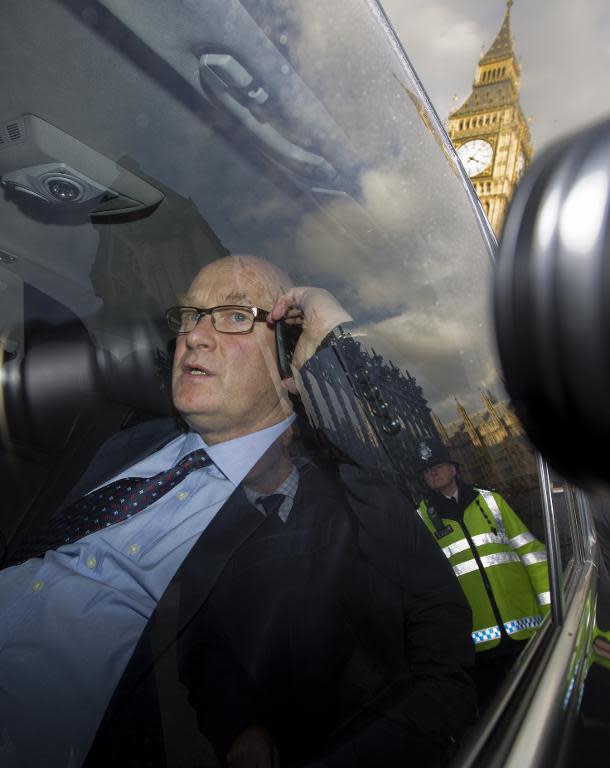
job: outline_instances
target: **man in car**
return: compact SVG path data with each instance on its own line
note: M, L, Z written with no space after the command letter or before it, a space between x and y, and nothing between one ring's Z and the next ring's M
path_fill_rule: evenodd
M546 552L543 544L536 539L500 494L463 483L459 478L458 467L445 445L435 438L429 438L418 443L418 470L428 491L418 507L420 515L452 566L472 609L473 617L472 634L477 653L475 675L480 703L485 704L495 690L524 644L537 630L550 607L550 599Z
M171 388L182 426L168 419L149 422L119 434L103 446L69 498L43 529L33 531L17 556L24 562L4 571L0 580L1 631L0 702L3 765L109 765L230 765L235 768L278 765L353 766L403 765L408 757L425 766L442 762L474 713L473 687L463 669L471 663L470 612L447 563L425 531L398 479L378 470L377 449L354 437L336 446L344 461L329 472L294 454L295 418L288 390L299 391L306 409L325 400L324 389L333 388L338 402L316 423L326 442L339 441L337 424L348 416L354 424L364 414L354 383L341 366L341 325L350 319L329 292L292 286L280 270L254 257L228 257L208 265L197 275L180 307L168 311L168 323L178 333ZM283 381L278 372L274 325L282 319L303 327L293 358L295 382ZM200 731L211 741L217 760L208 750Z

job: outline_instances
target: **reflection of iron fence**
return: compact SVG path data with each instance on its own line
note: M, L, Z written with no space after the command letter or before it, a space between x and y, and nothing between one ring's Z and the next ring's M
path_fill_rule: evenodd
M385 470L389 468L398 473L414 499L420 498L424 489L415 469L417 459L416 446L425 437L437 437L447 446L453 459L459 464L461 477L466 483L496 490L504 496L530 530L542 538L539 486L534 452L508 403L499 402L487 392L481 392L484 409L471 415L456 401L460 419L444 426L430 408L416 379L374 351L364 349L357 339L344 336L341 341L340 356L326 361L318 380L312 384L310 409L315 427L322 427L337 438L352 459L363 465ZM394 421L400 425L396 430L383 429ZM349 386L340 368L353 380ZM354 400L353 389L359 394Z
M367 352L355 338L344 337L341 342L341 363L337 357L322 370L316 391L312 392L312 403L316 425L328 427L338 438L340 445L349 445L349 452L352 458L362 464L384 470L390 468L398 472L414 498L419 498L421 490L413 468L416 458L416 444L423 438L436 435L430 409L420 387L409 373L403 371L374 351ZM343 367L353 381L351 385L360 395L355 401L352 392L344 391L336 383L344 380L338 367ZM365 397L372 392L376 397Z

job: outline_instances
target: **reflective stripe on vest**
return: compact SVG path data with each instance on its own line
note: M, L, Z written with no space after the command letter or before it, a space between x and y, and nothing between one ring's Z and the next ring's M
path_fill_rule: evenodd
M510 635L523 630L534 629L542 623L543 617L539 615L535 616L525 617L504 623L504 627L507 634ZM472 632L472 637L475 644L486 642L501 638L501 633L498 625Z
M519 562L519 557L513 552L508 553L500 553L487 555L480 558L482 564L484 568L492 567L501 564L512 562ZM475 558L453 566L453 570L458 577L467 573L474 571L478 569L478 564Z
M486 489L474 488L483 498L491 512L496 522L499 534L503 539L504 543L508 543L508 542L500 509L492 493Z
M542 562L546 562L547 560L546 551L538 551L527 554L522 555L521 559L524 565L527 566Z
M539 593L537 595L537 601L540 606L547 605L551 604L550 590L545 592Z
M491 533L483 533L472 536L472 540L476 547L479 547L486 544L501 544L505 542L501 537ZM464 538L446 546L442 550L447 558L464 551L469 548L468 539Z
M535 537L529 531L518 535L510 539L509 543L512 548L515 549L535 541Z

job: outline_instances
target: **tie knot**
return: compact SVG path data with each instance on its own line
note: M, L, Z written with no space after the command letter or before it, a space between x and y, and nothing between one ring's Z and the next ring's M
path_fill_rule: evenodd
M278 513L281 506L286 496L280 493L275 493L267 496L259 496L256 500L256 504L263 507L266 516L269 516Z

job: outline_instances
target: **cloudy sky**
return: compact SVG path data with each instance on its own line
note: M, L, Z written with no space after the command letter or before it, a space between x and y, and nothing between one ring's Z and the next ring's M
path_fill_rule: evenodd
M581 3L570 0L514 0L511 16L517 54L522 66L521 102L525 115L532 118L530 124L535 151L542 149L548 142L589 122L610 115L610 90L607 73L610 69L610 3L606 0L587 0ZM482 51L488 48L500 28L506 7L506 0L381 0L443 123L450 110L460 105L470 92L477 62Z

